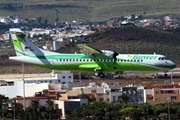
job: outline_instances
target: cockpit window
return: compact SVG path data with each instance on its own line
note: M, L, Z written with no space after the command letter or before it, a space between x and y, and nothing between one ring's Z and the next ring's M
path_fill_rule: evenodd
M163 58L166 60L168 60L168 58L166 57Z
M158 60L169 60L165 57L159 57Z

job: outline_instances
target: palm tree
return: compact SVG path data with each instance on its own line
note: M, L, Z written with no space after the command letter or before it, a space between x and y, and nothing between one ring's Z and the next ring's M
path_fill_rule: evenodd
M6 104L6 101L10 98L3 96L5 95L1 95L0 93L0 110L1 110L4 103Z
M127 100L128 101L130 97L128 95L124 94L123 95L122 93L121 98L124 102L124 104L127 104Z
M17 119L22 119L24 115L23 105L20 103L16 103L16 101L15 101L11 104L13 105L13 109L15 114L15 117L19 118Z
M47 112L49 117L55 119L55 118L59 118L60 115L59 110L54 108L55 106L54 101L49 99L46 101Z
M31 100L30 104L36 111L39 107L39 100L34 99L36 100Z
M34 99L36 100L31 100L30 105L30 107L31 105L33 109L33 113L34 113L36 117L40 117L37 112L38 108L39 110L40 105L39 104L39 100Z

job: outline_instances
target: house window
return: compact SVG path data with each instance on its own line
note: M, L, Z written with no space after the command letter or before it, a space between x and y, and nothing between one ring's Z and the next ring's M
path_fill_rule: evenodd
M160 98L155 98L155 101L160 101Z
M113 96L113 102L116 102L116 96Z
M106 95L109 95L109 92L106 92Z
M99 102L103 102L103 98L99 98Z
M172 103L173 102L177 101L177 97L176 96L172 96L171 99Z
M118 101L121 101L121 96L118 96Z
M143 94L143 91L139 91L140 94Z
M109 98L107 98L106 102L109 102Z
M159 94L159 91L155 91L155 94Z
M65 79L65 76L63 76L63 79Z

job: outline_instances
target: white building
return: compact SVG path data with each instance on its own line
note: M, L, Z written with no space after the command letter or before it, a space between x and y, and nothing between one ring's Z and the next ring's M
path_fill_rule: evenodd
M58 108L61 109L62 114L61 119L66 119L65 116L66 118L65 114L66 112L74 110L75 107L76 109L76 107L88 104L88 100L86 99L73 99L69 100L61 101L63 100L59 101L61 100L54 100L55 104L58 105Z
M68 84L69 82L73 82L73 73L63 72L65 73L57 73L53 76L45 77L43 77L43 75L36 76L36 78L33 77L33 74L25 75L24 80L25 85L23 82L22 77L21 77L17 75L11 75L5 76L7 75L2 75L0 78L1 81L4 81L5 84L0 84L0 94L4 95L7 97L12 98L18 96L24 96L23 88L23 84L25 87L25 95L26 97L30 96L34 96L35 93L43 90L44 89L49 89L50 87L54 89L68 89Z
M31 31L29 31L30 36L32 39L33 35L41 35L45 34L48 35L53 34L53 30L49 29L51 30L42 29L38 28L36 28Z
M9 18L5 17L0 17L0 22L7 24L10 24L11 22L11 20Z

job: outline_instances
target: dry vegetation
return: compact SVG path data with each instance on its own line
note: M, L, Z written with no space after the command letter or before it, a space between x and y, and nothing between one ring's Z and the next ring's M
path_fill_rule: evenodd
M0 16L5 16L18 15L24 18L31 18L42 17L42 19L48 19L50 23L51 22L54 22L56 17L55 13L55 9L59 11L58 17L60 22L71 21L76 20L85 22L88 21L102 21L107 20L110 18L123 16L135 14L136 15L140 15L144 13L145 11L145 16L153 16L169 14L179 14L180 8L179 9L180 3L178 0L170 0L172 1L166 0L44 0L14 0L16 1L8 0L2 0L0 6ZM10 4L12 7L7 8Z

